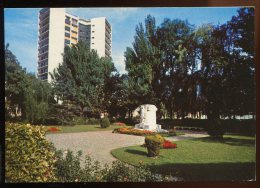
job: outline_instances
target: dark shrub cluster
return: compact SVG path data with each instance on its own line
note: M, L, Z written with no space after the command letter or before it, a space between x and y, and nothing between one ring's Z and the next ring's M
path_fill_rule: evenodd
M101 128L106 128L110 126L110 122L108 118L106 116L104 119L103 117L100 121L100 124Z

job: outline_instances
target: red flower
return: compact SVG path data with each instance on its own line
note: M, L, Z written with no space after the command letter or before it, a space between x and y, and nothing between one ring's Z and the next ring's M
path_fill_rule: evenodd
M163 144L163 148L166 149L173 148L177 148L177 144L171 142L167 140L165 140L165 142Z
M49 127L47 131L56 132L56 131L60 131L61 130L55 127L50 127L50 129Z
M115 123L119 126L125 126L125 123L119 122Z

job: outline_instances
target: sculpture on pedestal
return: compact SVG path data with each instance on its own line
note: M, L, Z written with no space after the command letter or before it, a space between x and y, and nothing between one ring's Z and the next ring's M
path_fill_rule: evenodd
M160 132L168 132L165 130L161 129L161 125L157 124L156 123L156 113L157 109L155 105L148 104L144 104L139 106L140 112L140 123L135 125L135 129L140 129L153 131Z

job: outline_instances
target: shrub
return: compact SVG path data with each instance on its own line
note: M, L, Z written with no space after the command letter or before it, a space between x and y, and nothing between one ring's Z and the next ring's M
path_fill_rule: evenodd
M100 124L101 128L106 128L110 126L110 122L108 118L104 117L106 118L102 118L100 121Z
M59 150L57 153L58 159L56 164L58 181L65 182L134 182L157 181L163 181L163 177L153 174L145 165L141 164L137 167L130 166L120 161L114 161L110 167L106 164L102 167L98 161L94 161L88 156L85 157L85 161L81 161L82 152L80 151L75 155L70 151L66 152L65 157L63 151Z
M145 166L142 163L137 167L130 166L120 161L114 161L112 164L111 168L110 168L104 173L104 177L105 181L110 182L147 182L162 181L162 178L159 178L154 174Z
M95 118L90 118L87 120L87 124L90 125L96 125L100 123L100 120Z
M59 181L64 182L90 182L101 181L103 177L100 163L96 161L92 161L92 159L88 156L86 156L84 163L81 163L82 152L78 151L76 155L74 156L72 151L66 151L64 152L60 150L56 152L58 159L56 164L57 172L56 176L57 176ZM63 157L63 156L65 152L65 157Z
M145 135L149 135L154 134L154 132L147 130L141 130L130 128L122 127L124 128L120 128L114 129L113 133L118 133L125 134L136 135L140 136Z
M217 139L222 139L225 132L224 128L223 127L220 119L213 119L215 120L210 120L209 119L208 124L206 129L208 133L212 138Z
M166 140L163 137L157 134L155 135L149 135L145 137L145 144L147 148L148 152L148 156L150 157L154 157L159 155L160 148L164 142Z
M55 175L55 169L54 165L56 160L55 157L55 150L54 146L47 141L45 137L45 133L46 129L40 126L32 126L28 124L24 124L6 123L5 140L5 170L6 182L50 182L56 180Z
M76 125L86 125L87 123L86 119L84 117L76 116L74 117L73 118L73 119L71 123L71 124Z

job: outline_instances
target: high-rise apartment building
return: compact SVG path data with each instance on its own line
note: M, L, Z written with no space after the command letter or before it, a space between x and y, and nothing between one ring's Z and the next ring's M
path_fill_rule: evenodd
M42 80L46 80L51 81L50 72L53 72L54 69L58 67L59 63L62 63L62 54L64 50L65 45L70 45L75 44L80 40L84 41L88 45L90 49L95 49L100 57L111 57L112 45L112 28L111 26L105 17L94 18L87 20L78 17L65 12L65 8L45 8L40 10L39 15L38 42L38 56L37 73L37 77Z

